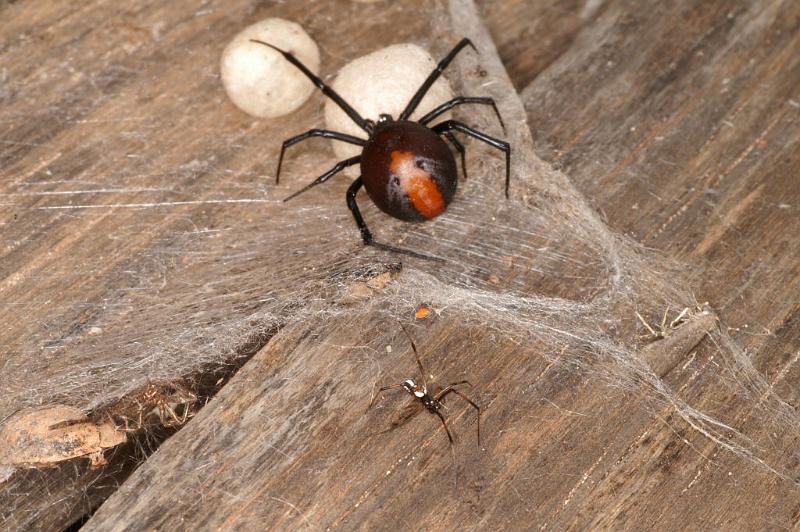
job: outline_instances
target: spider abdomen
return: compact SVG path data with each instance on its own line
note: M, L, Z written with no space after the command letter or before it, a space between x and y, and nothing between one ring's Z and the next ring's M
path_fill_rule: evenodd
M434 218L442 213L453 199L457 186L457 172L455 160L448 146L437 134L426 127L414 122L389 120L376 125L374 133L364 148L361 158L361 172L365 188L372 201L384 212L400 220L421 222Z

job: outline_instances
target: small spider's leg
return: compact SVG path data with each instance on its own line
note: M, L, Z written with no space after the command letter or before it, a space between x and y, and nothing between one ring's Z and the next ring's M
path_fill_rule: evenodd
M675 328L685 321L686 316L689 312L689 308L685 307L678 315L675 319L670 322L670 328Z
M182 422L181 424L185 424L191 416L192 414L192 405L190 404L184 403L183 406L183 415L181 416Z
M460 382L451 384L439 393L436 398L438 400L442 399L446 395L450 393L454 393L469 403L477 412L477 430L478 444L481 445L480 426L480 422L481 408L467 396L453 387L462 384L468 384L471 386L467 381L462 381Z
M407 330L401 322L400 324L402 329L408 338L411 344L416 360L419 370L423 385L423 388L427 390L427 381L424 368L418 353L417 348L411 336Z
M470 127L456 120L449 120L436 125L431 129L437 133L442 134L449 131L454 130L462 132L477 139L501 150L505 152L506 158L506 171L505 194L507 199L509 196L510 174L510 160L511 148L509 143L492 137Z
M400 412L395 414L392 419L388 428L380 431L369 434L370 437L387 433L396 429L404 425L425 409L424 404L415 397L411 402L406 405Z
M670 309L670 305L667 305L664 314L661 324L661 331L663 335L665 330L666 330L666 326L668 317L668 313Z
M115 420L113 416L110 412L105 412L105 415L115 428L115 430L120 430L120 428ZM127 425L123 430L127 432Z
M378 435L387 433L396 429L404 425L425 409L423 404L419 400L415 398L401 410L392 417L389 427L381 431L371 434L374 435Z
M339 162L332 168L303 188L297 191L284 199L283 201L286 202L305 192L311 188L326 181L345 168L359 163L361 159L360 155Z
M365 413L369 411L377 400L381 393L385 391L397 388L400 388L404 385L400 384L395 384L397 385L392 385L383 387L378 390L373 397L370 403L365 411Z
M129 421L127 416L121 416L122 419L124 424L124 432L131 432L130 428L129 427ZM115 427L117 427L117 425L112 415L109 413L108 415L110 420L114 423Z
M487 97L475 97L457 96L451 100L440 105L428 113L418 120L420 124L425 125L447 111L458 105L469 103L473 103L491 105L498 119L504 134L505 132L505 125L493 98Z
M165 413L173 420L169 422L171 426L182 426L181 418L177 414L173 408L167 403L163 403L163 408L165 409Z
M334 131L322 129L312 129L304 133L290 138L284 141L280 152L276 175L276 185L279 184L279 179L285 150L289 147L306 139L313 137L318 137L329 138L361 146L365 145L366 141L357 137Z
M337 93L317 76L313 73L301 62L291 54L263 41L252 39L250 41L264 45L277 51L283 55L285 59L291 63L296 67L316 86L327 96L332 100L360 127L369 134L372 129L367 121Z
M430 88L441 75L443 71L452 61L455 57L465 46L470 45L477 53L477 50L473 44L468 38L464 38L452 49L444 59L442 59L414 95L403 112L399 116L398 120L406 120L415 110L423 98Z
M454 486L458 489L459 479L459 472L457 463L455 453L454 441L443 416L437 409L435 412L441 420L444 427L447 433L449 440L449 449L453 465L454 477Z
M172 422L169 418L169 415L163 402L159 402L156 406L157 413L158 419L162 426L166 427L168 426L172 426Z
M407 255L422 259L444 262L444 259L429 256L412 251L376 242L373 237L362 217L356 201L356 194L363 185L363 180L359 176L351 185L348 189L346 196L347 204L361 233L364 244L388 251Z
M137 417L138 415L137 424L137 430L142 429L144 426L145 417L144 410L144 405L137 399L133 399L137 407Z
M434 397L437 401L441 400L443 398L448 394L452 392L454 387L465 384L472 387L470 382L466 380L455 382L450 384L446 387L438 392Z
M180 414L179 419L178 423L180 427L188 421L190 413L191 408L189 403L182 402L184 403L180 403L175 407L182 407L181 416Z
M450 432L444 417L439 410L434 410L434 413L438 416L442 423L446 432L451 446L453 445L454 441L451 432Z
M467 178L467 169L466 162L465 149L463 145L451 132L447 132L443 134L453 145L460 155L462 168L465 181Z
M641 315L638 311L635 311L635 314L639 320L645 327L650 333L653 337L657 337L658 335L656 332L647 322Z
M376 432L370 433L366 436L368 437L379 436L387 433L390 432L396 428L397 427L390 426L389 428Z
M164 403L163 402L159 402L156 407L158 412L157 414L161 425L165 427L172 426L172 422L169 418L169 416Z

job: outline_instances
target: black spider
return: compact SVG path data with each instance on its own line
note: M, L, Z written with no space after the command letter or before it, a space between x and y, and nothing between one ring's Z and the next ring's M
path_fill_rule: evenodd
M455 160L447 145L438 135L444 135L459 151L466 179L465 149L452 132L462 132L504 151L506 155L506 171L505 194L508 199L510 176L510 146L507 142L494 138L455 120L447 120L428 128L428 123L457 105L471 103L491 105L505 131L502 119L492 98L458 96L440 105L416 121L408 120L429 89L458 53L467 45L476 49L469 39L463 38L437 66L420 87L396 120L387 114L381 114L377 123L364 118L340 96L291 54L263 41L251 40L276 50L308 77L323 93L334 101L369 137L365 140L348 134L322 129L313 129L284 141L279 158L276 180L278 184L284 152L288 147L311 137L331 138L364 147L361 154L339 162L331 169L300 190L287 197L286 201L329 179L348 166L360 164L362 174L348 189L346 199L365 244L396 252L427 258L415 252L376 242L363 219L356 203L356 194L363 185L374 204L386 213L401 220L419 222L434 218L443 212L454 197L457 187L457 170Z
M392 425L397 426L405 423L422 410L422 407L439 418L445 430L452 450L454 440L442 412L444 408L442 401L446 396L452 393L457 395L471 405L477 412L477 431L478 443L480 446L480 419L481 407L456 388L463 385L473 386L466 380L458 381L450 384L443 389L435 385L429 390L425 375L425 371L420 359L415 343L405 328L401 325L411 344L419 370L422 386L411 379L407 379L401 383L380 388L371 401L367 408L368 412L382 392L389 390L401 388L413 397L414 401Z

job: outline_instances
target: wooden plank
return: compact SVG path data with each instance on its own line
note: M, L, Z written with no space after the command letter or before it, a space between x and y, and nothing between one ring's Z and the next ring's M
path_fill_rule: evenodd
M217 61L227 40L252 21L276 14L298 20L323 43L328 75L350 58L373 48L373 31L410 40L410 32L393 28L403 10L346 2L254 7L250 5L141 2L128 10L94 1L77 6L65 1L42 6L7 4L2 5L2 139L0 152L2 241L3 350L0 356L0 421L19 410L43 403L61 403L100 413L152 383L188 378L196 385L210 373L237 367L239 357L252 355L286 320L299 318L337 291L338 284L393 267L397 259L362 250L344 202L345 183L331 183L334 197L314 196L296 209L286 209L279 201L306 176L321 172L330 160L330 149L320 142L298 150L285 169L294 176L277 189L271 185L279 140L319 117L319 96L289 118L266 122L245 117L227 101L218 78ZM4 528L62 528L97 504L109 491L92 491L98 477L77 463L68 482L58 471L3 473L1 508ZM372 23L351 28L348 41L326 53L329 43L340 41L330 21L339 16L354 20L367 15ZM115 485L118 467L110 467L109 485ZM386 238L403 225L387 225Z
M184 430L168 442L107 502L89 523L89 529L136 522L143 527L172 527L189 518L195 527L382 527L459 528L467 526L518 528L534 524L580 527L595 517L618 519L628 503L627 497L604 516L587 512L585 504L601 504L617 495L593 493L587 480L617 467L633 478L629 485L651 489L675 467L682 477L698 464L665 441L649 446L651 412L624 392L593 380L604 375L602 353L584 353L588 360L569 352L543 357L557 340L538 331L522 294L548 292L577 298L593 285L568 287L531 270L515 279L506 271L496 274L506 291L520 297L514 319L498 317L493 293L482 300L482 320L473 315L476 293L459 299L453 288L463 288L455 270L426 279L429 268L405 267L389 294L376 294L368 308L283 330ZM392 325L374 314L379 308L386 317L412 311L423 295L452 306L434 321L415 328L422 349L436 366L431 372L451 380L467 377L477 383L475 392L484 408L484 452L471 447L470 408L454 409L459 438L453 467L436 419L427 418L381 435L393 414L392 403L364 415L369 389L413 375L414 365L407 348L398 350ZM562 282L582 263L578 235L596 222L571 195L564 180L530 157L528 141L517 123L509 134L516 146L515 176L523 183L514 192L529 199L528 218L543 223L547 207L563 213L563 222L575 230L577 242L563 244L566 260L558 264ZM517 223L501 227L504 243L479 227L492 223L485 217L461 244L471 239L518 260L534 260L523 253L511 227L533 239L515 203L491 214ZM466 3L453 2L454 17L484 51L490 46ZM504 109L513 109L510 87L484 54L480 62ZM689 449L703 438L680 427L679 415L667 409L668 423L685 433L679 441ZM660 522L658 511L635 514L627 524ZM518 321L521 331L529 327L530 343L508 333L508 321ZM636 319L619 317L624 334L630 334ZM405 354L405 360L383 354L386 344ZM199 498L174 502L180 493L201 493ZM574 329L578 341L592 342L586 330ZM540 327L553 327L547 315L539 315ZM740 469L749 474L752 464L740 459ZM454 496L453 469L461 476ZM561 209L570 206L581 214L571 216ZM788 510L777 516L780 523L791 517ZM544 207L538 202L544 195L553 203ZM490 258L484 258L489 269L499 266ZM473 208L471 215L480 219L485 213ZM782 484L780 496L792 493ZM655 281L641 278L642 288ZM474 82L465 74L466 89ZM694 349L694 340L683 349Z
M414 366L412 360L381 356L383 349L396 334L397 326L369 309L382 308L387 316L407 308L417 295L426 293L424 270L403 273L396 288L367 307L297 328L287 328L247 365L208 407L157 453L88 524L89 528L129 523L134 514L138 527L170 527L191 515L193 526L210 527L309 526L362 523L402 523L412 506L420 523L451 519L455 522L474 519L473 514L439 516L437 498L451 498L454 471L441 432L419 420L409 437L373 438L387 423L384 407L368 418L362 414L376 381L375 364L398 376ZM518 369L540 373L546 364L538 357L522 354L512 340L503 348L476 330L466 334L457 314L434 322L424 335L435 340L434 346L421 345L427 351L453 353L443 365L441 355L431 358L432 372L455 378L472 373L487 361L473 358L476 352L491 353L492 364L476 383L476 393L483 397L480 385L492 383L512 360L529 360L533 366ZM526 232L493 234L490 219L510 216L495 208L478 213L482 221L469 226L469 232L453 232L453 249L471 249L473 240L507 253L530 237ZM486 87L497 96L502 111L522 109L503 77L499 63L491 55L491 43L477 25L474 13L469 10L474 28L469 33L483 53L481 66L488 71ZM495 267L496 257L462 255L463 264L450 263L437 268L436 277L448 282L461 282L464 266L475 261L471 269ZM470 470L483 459L469 436L460 435L456 469L469 479L486 474ZM195 505L196 499L161 503L173 498L167 492L199 489L229 507L224 513L213 509L217 504ZM516 168L526 168L531 151L524 121L511 121L509 135L520 142ZM543 265L509 280L519 286L535 283ZM447 298L436 282L428 295L438 309ZM462 485L469 485L472 500L490 484L478 478L478 484L462 479ZM130 496L141 497L143 484L154 498L132 506ZM382 501L392 500L405 492L411 495L381 512ZM401 488L419 476L424 479L414 492ZM489 289L492 283L488 275L470 281ZM513 258L523 263L537 258L515 252ZM465 82L473 86L484 81L480 76L466 77ZM197 474L183 474L200 463L208 464ZM491 396L511 385L501 379ZM574 282L560 288L566 293L580 285ZM402 455L406 466L392 476ZM488 430L493 434L502 418L496 418ZM397 296L409 288L411 301ZM495 165L492 173L496 179L502 166ZM460 207L476 216L474 206Z
M611 2L592 0L540 0L533 2L508 1L504 2L492 1L479 2L478 7L495 42L514 86L520 91L526 87L572 46L574 39L584 27L590 26Z
M266 6L255 13L248 4L171 4L143 3L128 12L102 4L51 4L44 10L18 4L3 6L5 101L0 119L6 126L2 153L4 246L3 369L0 420L25 407L46 403L69 404L101 416L154 382L198 381L236 363L267 341L278 327L338 308L352 285L396 267L397 258L362 248L342 200L346 183L331 183L327 190L312 191L300 208L288 209L278 201L297 185L294 179L277 188L270 185L279 139L318 121L318 97L293 116L267 123L242 116L226 100L217 79L216 61L227 39L251 21L275 14L298 19L320 40L330 73L350 58L401 39L423 43L441 56L461 34L449 31L450 39L419 41L418 34L437 35L424 21L435 22L443 6L365 6L342 1L296 6ZM531 246L529 232L510 236L490 229L507 214L485 209L484 194L499 203L502 178L493 170L489 187L479 177L470 181L475 199L453 207L451 221L408 232L408 226L381 216L374 208L366 208L366 218L382 220L376 231L385 240L404 239L423 250L438 231L457 236L435 249L443 255L463 258L436 271L443 278L498 290L500 276L517 269L531 273L511 279L518 288L533 280L540 284L558 264L527 252L506 263L484 256L483 244L498 251L505 245ZM111 461L107 478L88 471L82 462L58 471L3 470L3 526L12 529L62 527L97 504L108 491L92 491L91 485L115 485L119 468ZM331 152L312 143L285 167L295 175L314 175L329 165ZM547 234L533 240L581 257L592 252ZM554 294L590 289L573 279L559 279L545 288ZM343 19L353 22L347 43L340 43L340 30L329 21ZM484 208L480 226L458 222L477 208ZM472 123L497 128L491 115L476 111ZM477 168L501 168L500 160L476 157ZM481 76L472 58L472 84ZM431 9L429 17L418 17L422 9Z
M795 471L798 453L796 436L773 431L785 409L796 415L800 377L796 323L800 297L798 219L798 117L800 113L796 88L800 79L800 35L796 2L745 3L715 2L642 3L604 2L595 21L577 28L556 58L523 92L539 155L564 170L614 227L687 263L685 272L699 301L711 301L735 339L754 353L752 361L767 385L762 394L741 398L720 384L721 367L708 359L691 378L701 389L684 380L682 386L692 391L691 404L720 414L738 430L768 444L770 459ZM737 527L747 529L798 525L797 486L742 469L740 462L704 441L695 448L710 461L632 450L601 476L592 475L593 491L571 500L577 526ZM642 434L653 447L680 449L681 441L670 427L654 421ZM655 459L669 464L670 473L641 486L641 475L631 475L631 463L645 464ZM500 26L492 32L513 43L517 36ZM767 410L758 406L777 397L783 404ZM592 518L597 507L615 509Z
M11 5L14 35L38 35L47 25L56 28L50 49L15 46L14 93L18 110L59 125L52 133L6 108L12 129L9 175L19 182L5 191L13 204L5 219L19 218L8 259L12 307L5 316L12 348L3 364L31 377L28 388L13 381L2 414L46 398L90 408L115 400L149 380L190 376L265 342L278 327L288 324L197 417L171 440L100 511L89 527L207 524L301 526L528 526L532 523L559 526L684 523L758 523L766 505L777 507L774 523L791 524L793 491L777 480L761 506L735 492L738 508L716 518L713 505L677 498L675 489L712 475L714 468L691 450L709 443L683 427L672 410L654 412L682 437L652 439L653 415L636 390L615 390L595 380L617 370L591 349L552 350L553 341L540 327L565 326L570 335L588 332L566 319L585 300L603 292L609 261L603 243L587 243L586 234L606 235L561 177L533 158L524 121L512 119L521 110L469 8L453 16L441 5L410 10L337 2L305 3L297 17L321 43L327 73L351 58L391 42L419 41L440 56L463 32L475 37L482 54L479 62L468 56L455 66L465 90L498 97L515 146L514 200L506 204L498 194L499 162L483 150L469 160L477 169L444 219L406 234L407 244L458 260L439 268L404 260L402 273L384 289L368 289L369 299L343 306L352 286L384 269L385 256L361 250L341 201L346 183L311 193L302 208L288 211L272 201L297 184L291 179L276 192L267 184L274 164L276 139L319 123L318 99L278 124L247 120L225 102L212 68L227 38L248 22L274 14L291 16L293 7L210 3L199 11L189 4L145 5L130 18L92 5L72 15L69 5L35 12ZM436 418L423 417L381 436L402 401L392 397L364 416L373 387L414 375L414 362L396 323L425 300L443 313L412 330L432 373L442 380L473 379L484 411L484 452L474 448L472 410L451 402L449 417L457 439L454 468ZM689 401L713 410L724 399L707 345L690 365L666 377ZM326 168L332 160L327 148L301 150L290 170L300 177ZM623 339L637 328L631 308L610 309L602 326ZM366 214L388 240L409 230L370 210ZM563 297L562 316L534 315L541 296ZM738 458L727 469L754 485L766 477ZM12 514L4 524L23 526L55 503L55 496L24 517ZM658 294L640 300L651 320L672 295ZM52 102L53 77L77 93ZM772 383L787 386L793 376L790 356ZM108 207L81 208L56 201L60 195ZM80 178L102 192L75 195ZM662 490L672 495L673 514L664 515ZM491 130L491 118L481 113L470 117ZM577 234L568 235L552 222L557 216ZM36 82L36 61L51 78ZM664 282L640 279L639 292ZM732 411L752 405L731 397ZM454 469L460 473L459 490L452 489ZM732 494L716 483L718 497ZM776 335L775 350L788 346ZM340 40L344 19L348 41Z

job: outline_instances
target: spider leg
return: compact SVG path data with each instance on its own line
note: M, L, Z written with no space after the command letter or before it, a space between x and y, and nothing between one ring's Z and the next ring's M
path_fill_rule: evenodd
M296 67L316 86L328 97L332 100L360 127L369 134L372 129L367 121L337 93L317 76L309 70L306 66L290 53L284 51L266 42L254 39L249 41L264 45L275 50L283 55L285 59L291 63Z
M439 417L444 427L448 437L449 441L449 448L454 471L454 483L457 488L459 480L458 468L455 456L454 441L452 436L447 425L443 415L438 410L434 410L435 414Z
M424 388L427 389L427 385L425 372L415 344L412 338L406 328L400 323L402 329L408 338L411 344L417 363Z
M449 394L454 393L469 403L472 407L476 409L478 418L477 425L478 444L480 445L481 440L480 435L480 418L481 408L467 396L456 389L455 387L464 384L472 386L468 381L464 380L462 381L456 382L449 385L436 395L435 400L439 401Z
M489 97L473 97L457 96L451 100L440 105L418 120L420 124L424 125L433 120L445 112L458 105L469 103L474 103L491 105L499 121L499 122L505 134L505 125L494 100Z
M358 177L347 190L347 204L352 213L356 223L361 233L362 238L365 245L372 245L374 241L373 237L361 215L356 202L356 195L358 191L363 185L363 181L361 177Z
M443 398L450 393L454 391L453 389L458 386L465 384L472 387L471 383L465 379L461 381L455 382L450 384L446 387L438 392L433 398L439 401Z
M188 404L184 404L182 405L183 409L180 416L178 420L178 426L181 426L185 424L188 420L190 416L190 408Z
M163 427L169 427L173 426L173 421L169 419L168 406L163 403L159 402L157 406L158 414L159 421Z
M509 143L492 137L470 127L456 120L449 120L436 125L431 129L435 132L441 134L454 130L462 132L477 139L501 150L505 152L506 158L506 172L505 193L507 199L509 196L510 172L510 160L511 148Z
M188 409L187 405L183 405L184 409L181 416L177 414L172 406L165 402L161 402L159 405L159 415L161 423L165 427L169 427L182 426L188 419Z
M131 432L129 428L128 418L125 416L120 416L123 421L125 427L121 429L125 432ZM119 430L119 426L117 424L114 417L111 413L107 413L107 415L110 421L114 424L115 428Z
M390 432L404 425L425 409L423 404L419 400L414 399L392 417L390 424L387 429L371 434L374 435L378 435Z
M415 257L417 258L435 261L444 262L442 258L432 257L409 250L404 249L377 242L374 239L362 217L356 201L356 194L363 185L363 179L359 176L351 185L348 189L346 196L347 204L361 233L364 244L388 251Z
M140 403L138 399L133 399L137 406L137 417L138 415L137 424L137 430L143 428L145 419L145 415L144 410L145 406L141 403Z
M442 423L447 434L451 446L451 448L454 443L454 441L451 432L450 432L445 420L444 416L437 410L432 411L438 416Z
M403 112L399 116L398 120L406 120L414 111L430 88L441 75L443 71L452 61L455 57L464 47L468 45L478 52L472 42L468 39L464 38L452 49L444 59L442 59L414 95Z
M279 185L279 179L285 150L289 147L306 139L313 137L318 137L329 138L361 146L366 144L365 140L349 135L342 133L328 130L315 128L304 133L290 138L284 141L281 150L278 163L275 183Z
M369 411L377 400L381 393L385 391L397 388L400 388L404 385L400 384L395 384L397 385L392 385L383 387L378 390L373 397L370 403L365 411L365 413Z
M467 178L467 170L465 153L465 149L463 145L451 132L447 132L443 134L453 145L455 149L459 152L461 160L462 167L465 181Z
M179 417L174 408L169 404L165 402L164 407L169 415L172 419L176 426L180 426L183 424L182 417Z
M332 168L303 188L297 191L284 199L283 201L286 202L303 193L313 187L326 181L345 168L359 163L361 158L360 155L339 162Z

